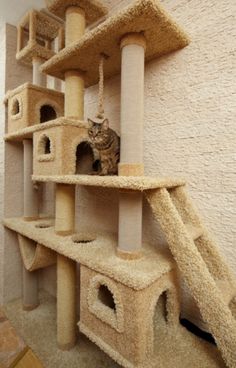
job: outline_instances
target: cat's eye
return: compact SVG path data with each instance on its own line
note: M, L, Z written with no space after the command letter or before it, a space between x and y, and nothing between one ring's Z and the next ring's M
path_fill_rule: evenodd
M93 133L91 129L89 129L88 132L88 134L92 135L92 133Z

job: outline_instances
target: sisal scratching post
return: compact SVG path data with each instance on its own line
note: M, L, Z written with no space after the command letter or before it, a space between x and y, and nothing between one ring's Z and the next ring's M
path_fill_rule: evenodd
M75 117L83 121L84 115L84 80L83 73L77 70L68 70L65 74L65 117ZM65 37L66 46L68 46L72 43L79 40L83 35L85 31L85 26L86 24L84 11L78 7L72 6L67 9L66 14Z
M38 272L36 271L31 272L29 271L23 266L23 310L28 311L30 311L38 307L39 303L38 292Z
M57 259L57 340L59 348L63 350L68 350L74 346L76 342L76 286L76 263L68 258L58 254Z
M69 118L70 117L75 117L79 119L79 120L83 120L84 116L84 81L83 74L79 71L73 70L75 71L69 71L65 72L65 117Z
M72 6L66 9L66 15L65 36L65 40L66 46L76 41L78 41L78 39L82 37L85 31L86 22L85 19L85 14L84 10L80 8L75 6Z
M57 339L59 348L63 350L68 350L73 347L76 341L76 263L68 258L58 254L57 259ZM74 231L75 207L75 187L72 185L57 184L56 189L56 209L55 230L58 235L65 235L72 234Z
M33 170L33 145L32 140L28 139L23 140L24 154L24 219L30 221L30 220L34 220L38 218L38 190L34 188L33 181L32 183L31 177Z
M75 212L75 185L57 184L56 187L56 209L55 228L56 234L64 236L72 234L74 232Z
M144 72L145 50L146 42L143 34L127 34L121 41L122 58L121 79L121 146L119 170L119 175L128 176L136 176L143 175L143 116L144 110L143 106L144 94ZM142 240L142 193L134 192L120 192L119 203L119 225L118 256L129 259L137 258L141 256Z
M57 263L57 336L58 346L64 350L68 350L73 347L76 341L76 262L58 254ZM70 185L56 184L56 211L55 228L56 234L63 235L73 234L75 225L75 186ZM83 74L77 70L69 70L65 72L65 117L73 117L82 120L84 117L84 81ZM67 9L66 14L65 31L66 47L75 41L78 41L84 33L85 29L85 13L78 7L72 6Z
M47 78L45 74L43 74L40 70L40 68L43 62L43 60L37 57L34 57L32 61L33 69L33 84L36 85L43 87L46 87L47 82Z

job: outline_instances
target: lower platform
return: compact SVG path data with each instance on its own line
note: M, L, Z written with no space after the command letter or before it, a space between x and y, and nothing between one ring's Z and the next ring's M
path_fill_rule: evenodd
M53 297L42 291L40 297L41 301L40 305L37 309L30 312L26 312L22 310L22 301L19 299L6 305L4 309L7 316L13 325L35 352L45 368L119 368L120 366L112 360L82 334L78 335L78 342L74 349L68 352L63 352L57 348L56 337L56 301ZM156 337L155 351L152 360L144 368L148 367L153 368L197 368L201 367L208 368L227 368L215 346L196 337L180 325L176 329L167 328L163 319L159 320L160 313L157 310L155 322L158 327L158 333Z
M122 259L116 256L117 240L117 235L110 233L87 233L63 237L55 234L53 220L40 219L36 221L26 221L22 218L8 218L3 221L4 225L18 234L20 234L62 255L86 266L136 290L140 290L145 288L175 267L173 259L170 255L169 251L161 251L157 248L145 243L143 245L143 255L141 259L129 261Z

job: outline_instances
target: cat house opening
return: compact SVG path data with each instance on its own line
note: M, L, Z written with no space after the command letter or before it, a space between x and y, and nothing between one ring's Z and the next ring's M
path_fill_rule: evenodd
M52 227L53 223L52 225L52 222L48 221L49 222L41 222L35 225L35 228L40 229L44 229Z
M18 99L16 97L13 101L12 105L12 109L11 112L14 117L15 115L19 114L20 110L20 103Z
M99 289L98 290L98 299L105 305L115 311L116 309L116 307L113 296L111 292L106 285L100 285Z
M43 135L40 140L39 142L38 149L38 154L41 155L47 155L51 154L52 147L50 138L46 135Z
M94 158L93 151L91 147L88 142L82 142L77 146L76 151L76 157L75 170L75 174L90 174L93 170L93 166Z
M166 326L168 318L167 307L167 292L163 292L158 299L158 300L155 307L153 318L154 339L154 344L159 344L161 338L162 332L166 330Z
M40 123L42 123L53 120L57 118L57 114L54 108L50 105L42 105L40 109Z
M72 241L77 244L88 244L94 242L96 240L96 236L94 235L81 233L77 233L72 236Z

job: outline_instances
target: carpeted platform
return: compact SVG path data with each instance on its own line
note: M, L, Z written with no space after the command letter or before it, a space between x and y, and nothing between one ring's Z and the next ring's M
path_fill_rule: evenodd
M19 333L22 335L26 342L36 353L46 368L118 368L119 366L82 335L79 335L77 346L69 352L64 352L57 349L56 340L56 308L55 299L42 291L40 296L41 302L40 306L35 311L27 312L23 311L21 305L21 300L14 301L5 306L5 311L8 317ZM224 368L226 367L221 358L220 354L214 346L196 337L181 326L175 331L166 326L166 322L162 312L163 308L161 303L158 303L157 312L155 318L156 323L155 334L156 346L155 355L148 366L155 368L197 368L201 367L208 368Z

